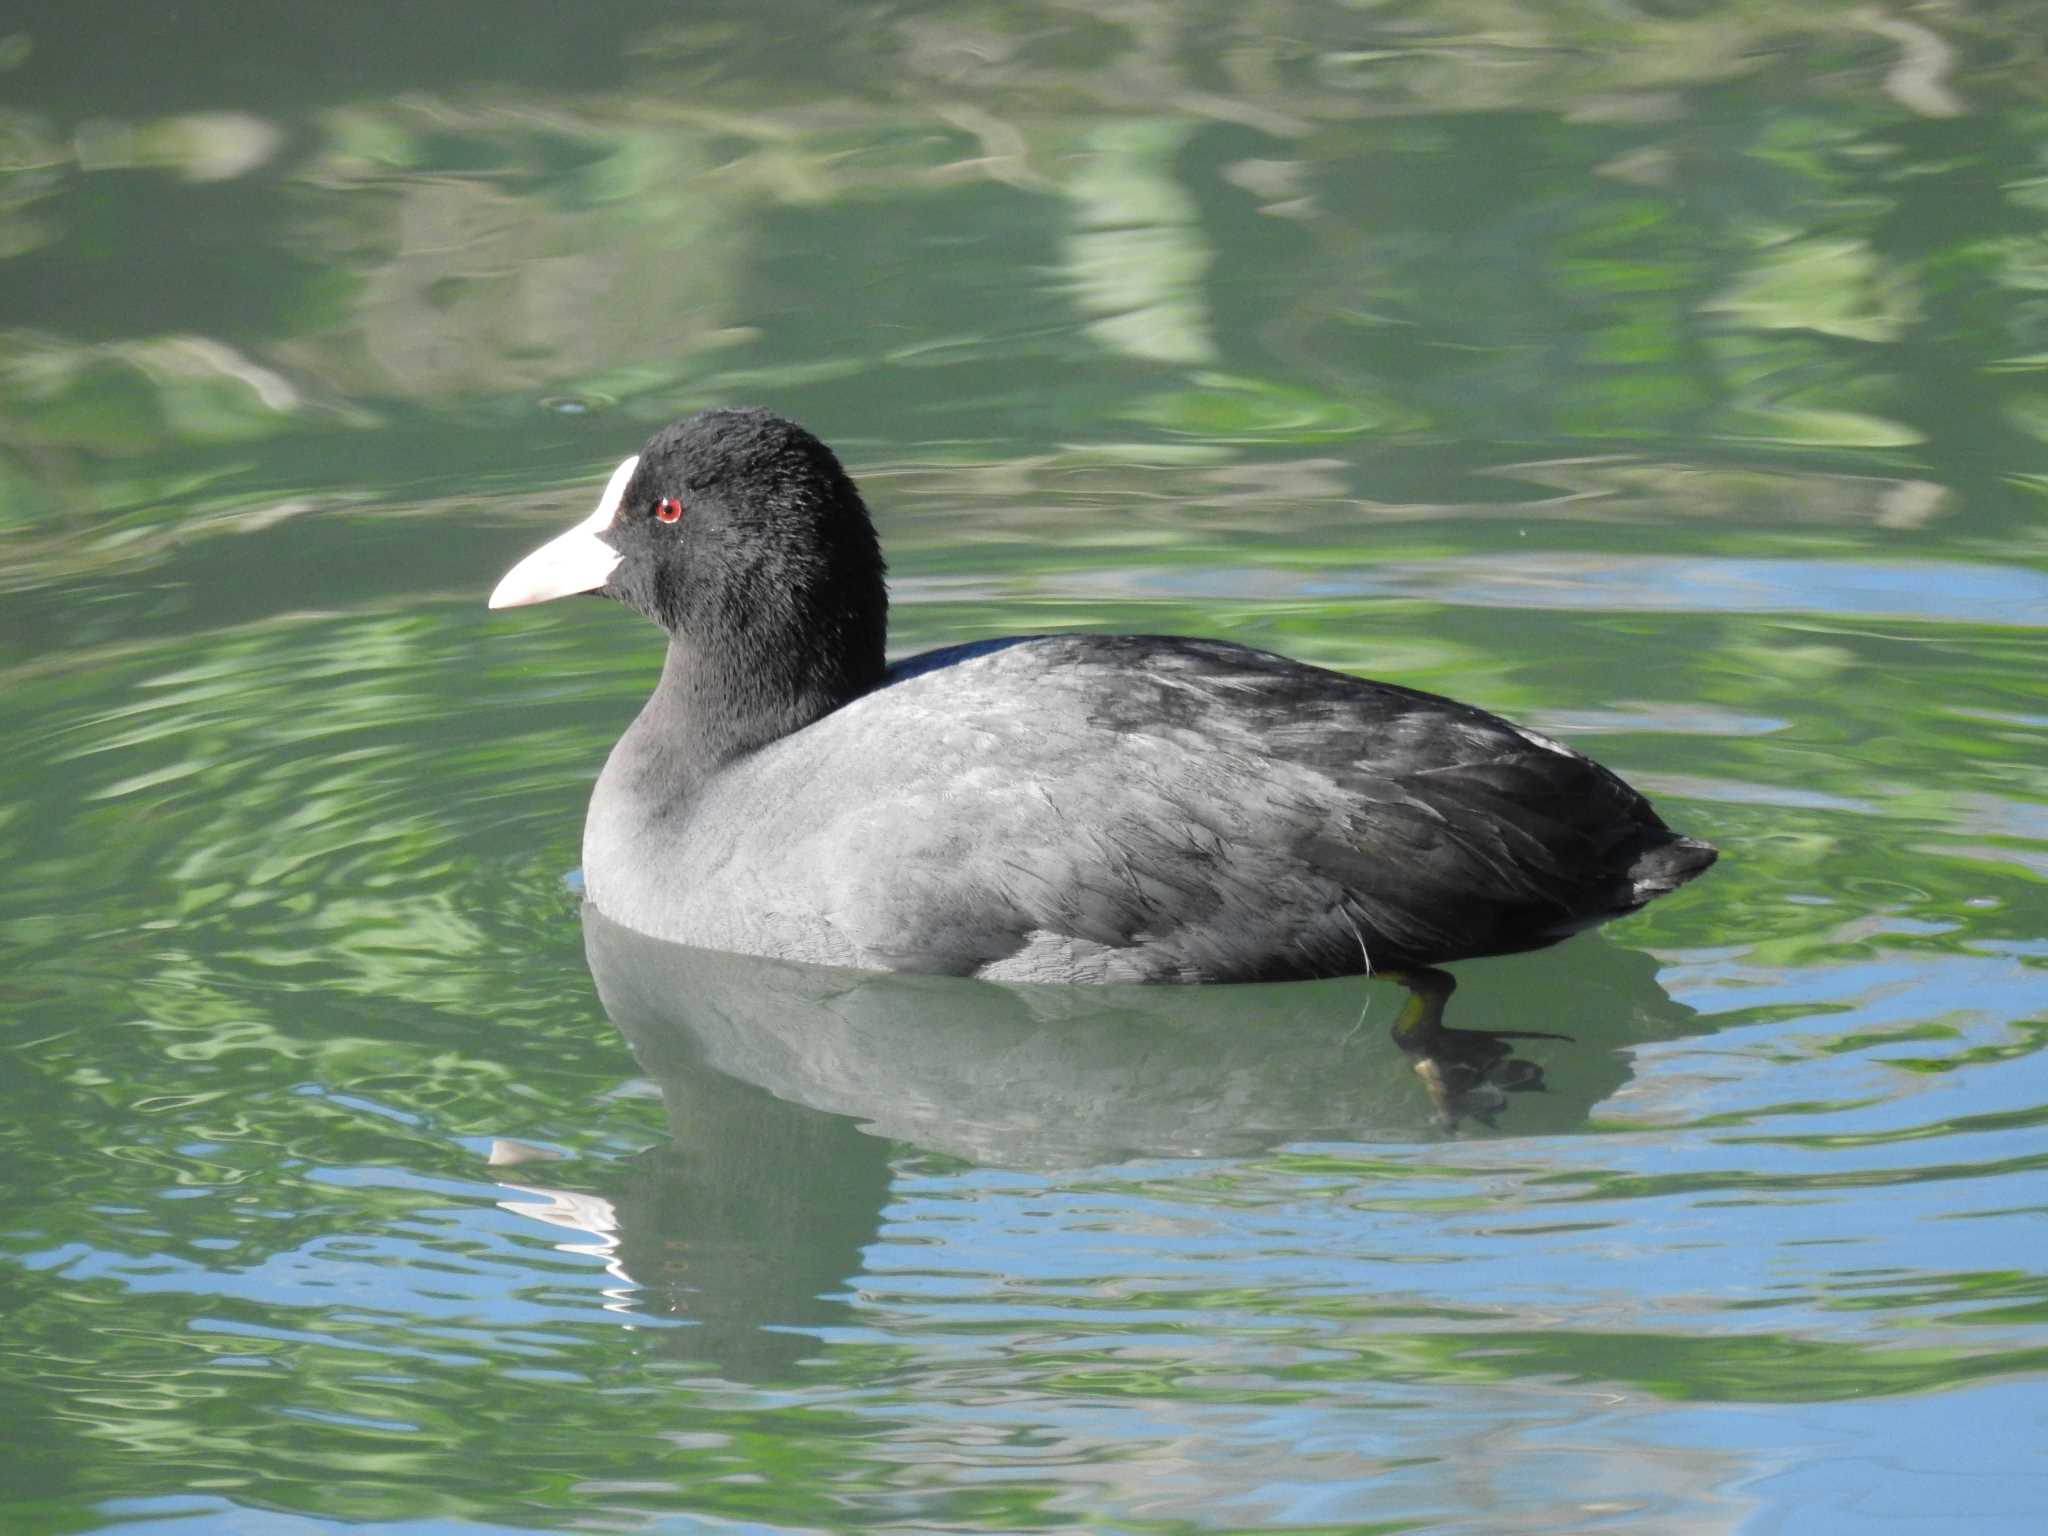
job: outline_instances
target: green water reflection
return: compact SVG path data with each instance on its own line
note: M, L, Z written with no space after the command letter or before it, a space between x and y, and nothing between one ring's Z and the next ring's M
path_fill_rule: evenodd
M1858 1529L1880 1513L1945 1529L2026 1530L2048 1502L2034 1446L2048 1368L2048 1155L2048 537L2048 74L2032 5L1810 7L1769 0L920 6L451 3L411 11L19 1L0 21L0 974L0 1302L6 1314L0 1526L10 1531L647 1530L1553 1530ZM480 600L508 558L579 510L650 427L697 405L740 400L797 414L841 448L874 502L892 557L897 649L1069 626L1211 633L1475 700L1589 747L1727 852L1713 876L1628 923L1545 954L1464 967L1453 1023L1570 1036L1512 1042L1545 1086L1441 1111L1387 1031L1400 995L1366 983L1085 1000L875 978L835 982L585 931L573 885L583 796L656 666L652 631L598 603L494 618Z

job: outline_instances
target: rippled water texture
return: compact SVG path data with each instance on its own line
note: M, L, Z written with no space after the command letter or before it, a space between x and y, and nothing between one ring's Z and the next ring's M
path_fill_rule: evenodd
M2048 1516L2048 384L2048 65L2034 0L1832 6L1722 0L1057 5L139 5L19 0L0 14L0 1162L1 1529L11 1532L1072 1531L2034 1532ZM481 600L512 557L575 517L653 424L713 401L774 405L839 444L876 506L893 565L898 649L1068 625L1217 634L1472 699L1594 750L1726 854L1711 876L1641 916L1552 952L1460 967L1456 1048L1435 1088L1386 984L1076 994L833 974L660 948L581 917L571 881L588 784L658 664L652 630L596 602L488 615Z

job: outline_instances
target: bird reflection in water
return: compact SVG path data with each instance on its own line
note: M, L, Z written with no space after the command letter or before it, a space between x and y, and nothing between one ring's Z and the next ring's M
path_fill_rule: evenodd
M1452 982L1443 972L1404 974L1408 995L1387 1030L1372 1027L1385 982L1356 980L1202 988L1007 986L955 978L850 971L681 947L634 934L585 909L586 952L602 1003L663 1102L669 1142L620 1164L609 1190L608 1262L633 1310L695 1325L661 1333L656 1347L737 1380L779 1380L819 1347L812 1333L860 1321L845 1295L863 1273L903 1165L941 1157L983 1167L1046 1171L1109 1166L1143 1158L1243 1158L1292 1143L1426 1142L1447 1135L1569 1133L1631 1076L1624 1046L1696 1032L1694 1016L1659 988L1653 958L1597 940L1473 969L1465 978L1461 1015L1573 1024L1570 1031L1449 1029L1441 1016Z

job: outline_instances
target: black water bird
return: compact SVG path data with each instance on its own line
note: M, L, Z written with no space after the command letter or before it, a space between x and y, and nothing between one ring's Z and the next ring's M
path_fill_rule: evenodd
M831 451L802 427L765 411L716 408L667 426L616 470L593 516L516 564L490 596L496 608L591 592L624 601L668 632L667 658L653 695L611 752L588 807L583 854L586 897L611 920L658 938L715 949L840 965L1027 982L1224 982L1401 972L1432 1019L1451 988L1442 963L1541 947L1645 905L1707 869L1716 849L1669 829L1643 797L1609 770L1545 736L1459 702L1216 640L1063 633L966 644L887 663L885 565L862 497Z

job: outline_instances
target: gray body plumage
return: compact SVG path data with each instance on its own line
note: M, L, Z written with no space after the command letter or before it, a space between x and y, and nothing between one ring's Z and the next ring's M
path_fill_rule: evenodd
M1637 907L1711 863L1711 849L1670 833L1642 798L1608 770L1547 738L1455 701L1330 672L1227 643L1163 637L1063 635L940 652L898 664L878 687L686 787L667 775L676 665L616 748L592 796L583 863L588 897L614 921L675 942L840 965L1036 981L1245 981L1397 969L1543 945Z

